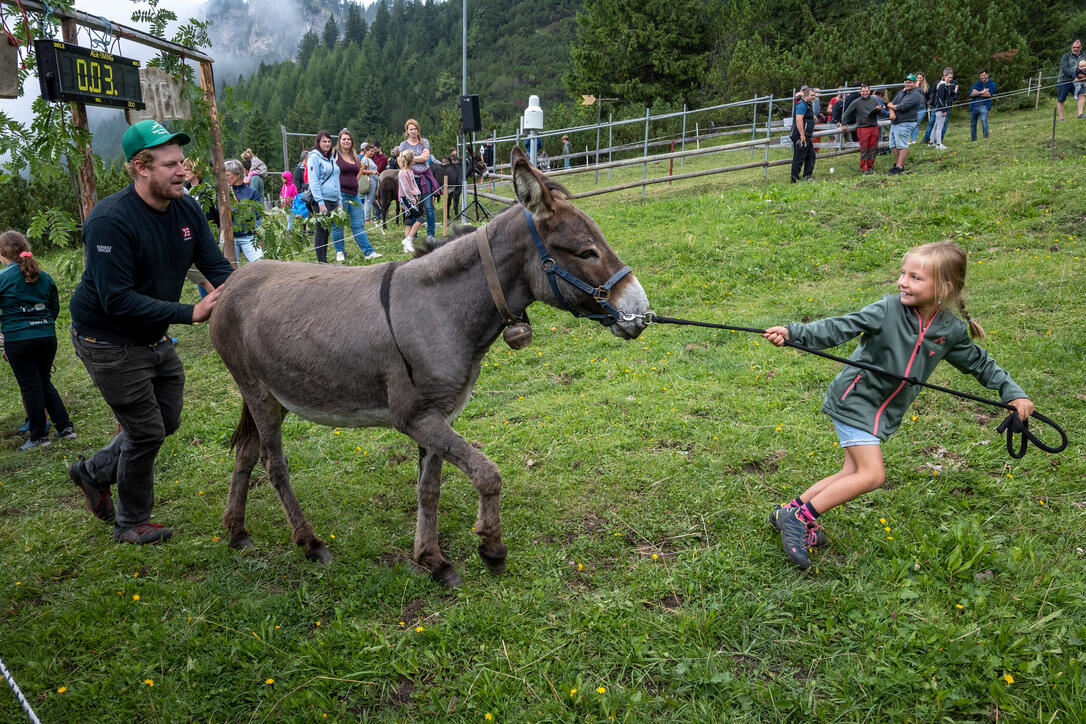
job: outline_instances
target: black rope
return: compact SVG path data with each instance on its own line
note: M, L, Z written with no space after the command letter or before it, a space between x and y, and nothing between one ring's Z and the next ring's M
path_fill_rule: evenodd
M1021 420L1013 406L1001 401L988 399L922 381L914 377L907 377L861 361L851 360L802 345L791 340L785 340L784 344L799 350L913 385L925 387L966 399L1010 410L1011 414L1004 419L997 429L997 433L1006 433L1006 445L1008 453L1012 458L1019 459L1024 456L1029 442L1045 452L1054 454L1062 452L1069 442L1065 431L1051 419L1036 411L1031 416L1048 425L1058 432L1062 442L1056 447L1047 446L1028 430L1028 420ZM652 315L651 323L671 324L702 327L758 334L764 334L766 330L755 328L726 325ZM1014 435L1020 433L1021 437L1017 451L1014 444Z

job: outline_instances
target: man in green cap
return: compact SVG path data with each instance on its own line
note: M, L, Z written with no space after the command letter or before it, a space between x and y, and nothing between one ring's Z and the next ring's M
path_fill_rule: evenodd
M131 125L121 139L132 184L98 203L85 221L82 237L86 268L70 302L72 345L123 430L111 442L88 459L81 458L68 468L69 479L84 491L91 512L101 520L114 522L113 540L142 545L166 540L173 532L150 520L153 503L153 465L162 442L179 427L183 399L184 369L167 332L171 323L194 324L208 319L220 293L218 288L233 271L210 232L203 210L184 190L185 171L181 146L191 141L185 133L172 133L156 121L148 120ZM187 271L193 263L216 289L195 305L179 303ZM114 508L110 486L117 485L117 504Z

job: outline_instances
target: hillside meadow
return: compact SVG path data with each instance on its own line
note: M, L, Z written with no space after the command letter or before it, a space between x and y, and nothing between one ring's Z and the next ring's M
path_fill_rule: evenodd
M168 544L141 548L111 543L109 527L88 514L64 467L110 440L113 420L63 333L80 252L43 259L62 289L61 341L54 380L74 417L79 440L19 454L22 406L8 367L0 399L0 655L43 722L480 721L1081 721L1086 718L1086 553L1086 367L1081 325L1086 309L1086 206L1082 201L1086 121L1059 124L1055 162L1049 167L1050 110L991 115L991 140L969 144L964 112L952 118L945 153L914 145L907 174L860 176L857 156L820 160L812 183L788 185L786 167L710 177L615 194L580 201L640 280L658 314L757 327L846 313L892 292L901 254L916 243L953 238L970 252L967 304L989 333L983 344L1072 439L1066 452L1011 460L995 430L1001 411L925 390L885 450L886 487L823 516L830 540L805 574L790 565L766 519L769 509L839 468L842 456L820 400L838 365L742 334L657 325L624 343L598 325L537 304L531 309L535 342L519 353L495 343L457 430L496 461L504 476L503 524L510 555L505 576L491 576L475 553L476 491L458 470L446 465L440 521L441 542L465 581L459 590L442 589L410 565L415 519L416 445L393 430L326 428L289 416L283 430L294 490L335 559L328 567L306 562L264 473L254 476L247 518L256 549L232 551L221 523L233 460L228 446L241 399L201 327L173 327L188 374L183 424L158 455L155 519L176 531ZM978 394L987 391L946 365L931 381ZM0 720L18 722L24 715L8 690L0 691ZM399 237L370 236L391 259ZM588 175L563 180L575 191L592 187ZM641 168L613 174L618 181L640 177Z

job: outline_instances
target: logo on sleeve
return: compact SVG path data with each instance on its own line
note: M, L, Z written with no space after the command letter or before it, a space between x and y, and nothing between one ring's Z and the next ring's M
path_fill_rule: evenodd
M190 227L185 226L181 228L181 232L183 240L191 240L192 236L192 232Z

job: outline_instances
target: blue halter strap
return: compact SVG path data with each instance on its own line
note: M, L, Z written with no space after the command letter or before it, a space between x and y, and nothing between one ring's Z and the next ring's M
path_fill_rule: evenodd
M628 266L624 266L599 287L594 287L558 265L546 250L529 211L525 208L524 213L527 224L540 256L543 270L547 275L554 294L563 308L574 316L596 320L605 325L624 320L624 315L609 303L610 291L617 282L632 272ZM601 314L580 313L572 309L559 289L556 276L591 296L605 312Z

